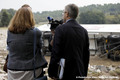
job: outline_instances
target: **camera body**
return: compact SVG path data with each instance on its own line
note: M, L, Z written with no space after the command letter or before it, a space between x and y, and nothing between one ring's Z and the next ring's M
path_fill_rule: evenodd
M43 31L42 36L43 43L42 50L42 54L45 55L51 55L50 45L49 45L53 37L54 32L55 34L55 29L64 22L63 21L63 20L58 21L60 20L54 20L53 18L49 17L46 18L50 21L49 22L48 24L50 24L50 30L52 31Z
M58 26L61 24L63 24L63 20L54 20L53 18L49 17L46 18L49 20L50 28L51 30L55 30L57 27Z

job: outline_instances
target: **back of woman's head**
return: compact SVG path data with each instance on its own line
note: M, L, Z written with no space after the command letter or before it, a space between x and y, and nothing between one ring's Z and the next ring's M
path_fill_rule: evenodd
M27 30L34 27L35 23L33 16L33 14L30 8L28 7L21 7L16 13L13 17L9 25L9 28L8 28L10 32L17 33L23 33Z

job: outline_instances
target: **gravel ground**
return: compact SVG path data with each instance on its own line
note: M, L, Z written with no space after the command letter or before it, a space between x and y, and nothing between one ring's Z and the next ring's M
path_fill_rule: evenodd
M3 70L3 65L5 62L6 54L7 56L8 52L6 49L6 43L7 29L5 28L0 28L0 80L7 80L7 75Z
M120 61L116 61L116 62L106 58L106 57L101 58L96 55L94 56L90 56L90 60L89 69L88 75L89 79L85 79L85 80L120 80L120 78L119 79L117 78L120 77L120 67ZM6 49L6 44L7 32L7 28L0 28L0 80L7 80L7 73L6 73L1 69L3 69L3 65L5 62L6 54L7 56L8 52ZM50 56L45 56L46 59L49 63L50 57ZM47 67L45 70L47 74ZM49 78L49 80L53 80L51 79Z

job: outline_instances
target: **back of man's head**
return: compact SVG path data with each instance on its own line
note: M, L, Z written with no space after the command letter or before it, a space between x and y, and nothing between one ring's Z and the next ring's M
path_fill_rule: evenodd
M74 4L70 4L66 6L65 9L68 13L70 18L76 19L77 17L79 12L79 8Z

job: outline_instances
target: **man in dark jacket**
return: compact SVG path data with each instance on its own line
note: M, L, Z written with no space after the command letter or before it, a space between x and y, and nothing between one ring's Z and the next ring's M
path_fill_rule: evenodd
M77 23L75 19L77 18L78 12L78 7L74 4L70 4L66 6L64 12L63 19L65 23L62 25L56 28L56 30L53 43L53 47L52 51L51 58L48 71L49 77L56 79L57 77L57 69L58 63L62 57L63 58L65 59L65 66L63 75L63 79L61 80L82 80L84 79L80 77L86 77L87 75L89 60L89 40L87 31L81 26Z

